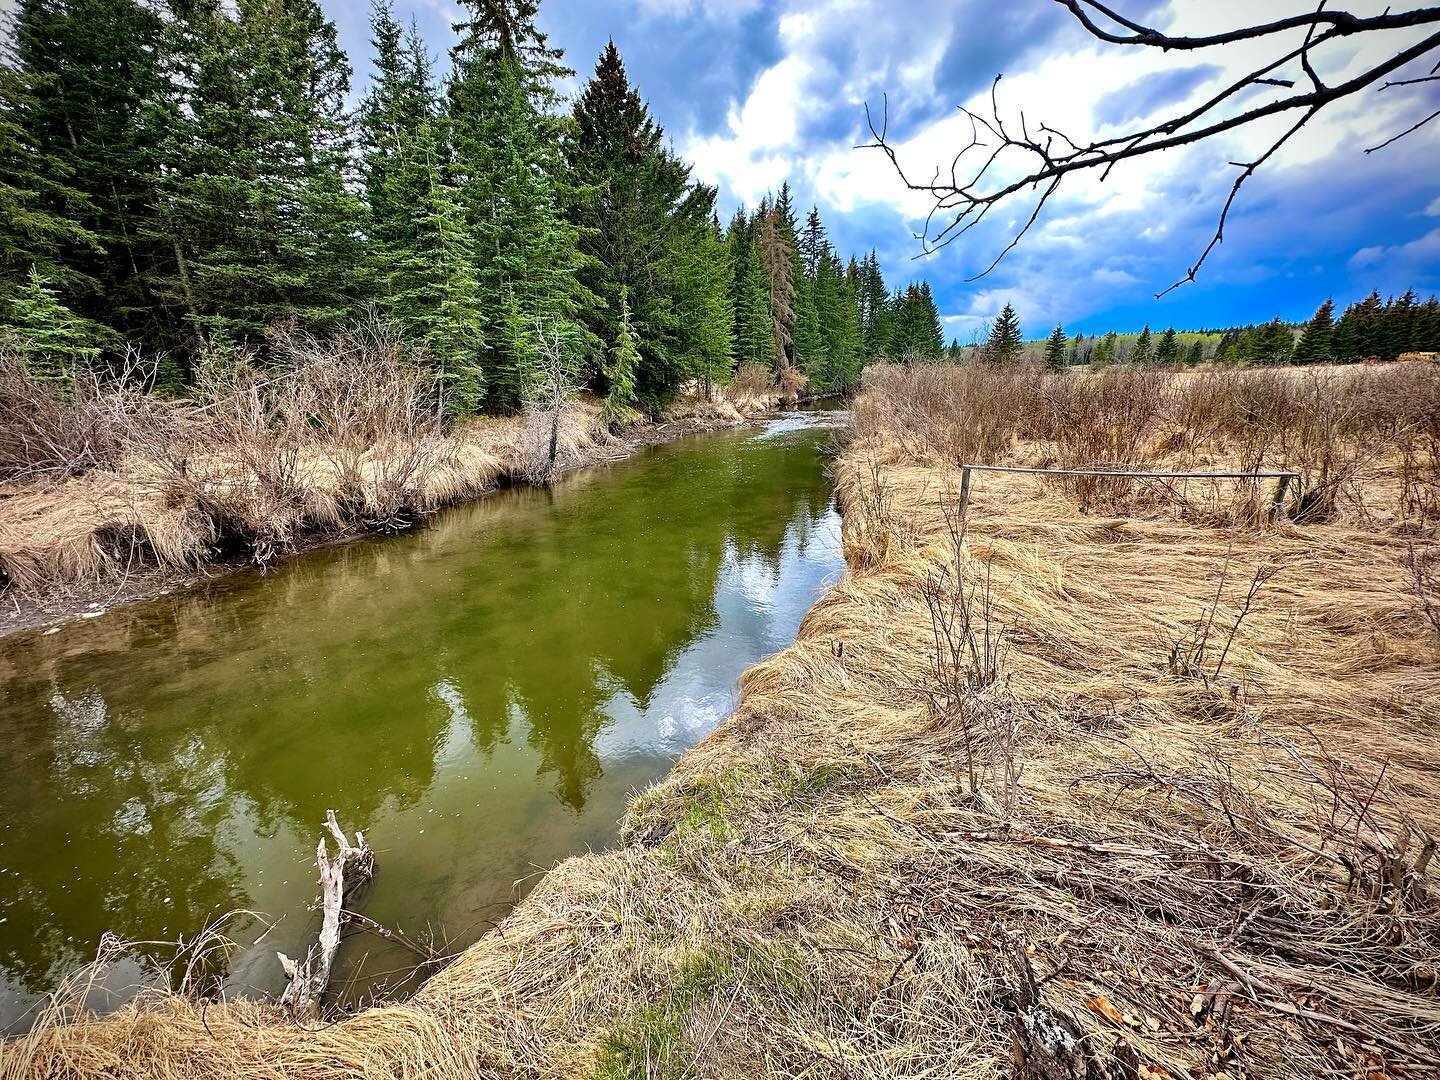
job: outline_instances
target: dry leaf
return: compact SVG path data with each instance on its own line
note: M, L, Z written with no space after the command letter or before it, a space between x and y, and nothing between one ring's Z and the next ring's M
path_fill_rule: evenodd
M1085 1004L1092 1011L1118 1025L1124 1025L1124 1019L1121 1013L1108 998L1103 995L1098 995L1087 1000Z

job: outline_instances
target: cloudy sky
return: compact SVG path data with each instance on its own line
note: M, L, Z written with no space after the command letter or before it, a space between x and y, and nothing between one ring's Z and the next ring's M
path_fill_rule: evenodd
M1367 292L1440 291L1440 121L1371 156L1362 152L1440 107L1440 82L1364 94L1324 112L1247 185L1200 279L1156 301L1153 296L1184 273L1208 241L1236 169L1227 163L1251 156L1279 131L1274 125L1121 166L1105 182L1083 177L1051 201L1036 228L989 276L966 283L999 253L1031 207L1020 200L954 245L917 260L926 199L907 191L881 153L854 147L865 140L864 105L889 101L889 130L905 168L923 180L969 139L958 105L984 108L997 72L1002 112L1054 127L1077 139L1118 134L1192 103L1272 57L1275 46L1243 44L1193 54L1111 46L1091 39L1060 4L1046 0L542 0L539 22L584 79L608 37L614 37L633 80L677 149L704 180L719 185L723 218L739 203L752 205L787 178L804 208L817 203L838 247L849 253L876 248L891 286L921 274L932 282L948 331L964 343L1008 301L1015 303L1028 336L1041 337L1058 321L1074 332L1225 325L1273 318L1304 319L1327 294L1345 303ZM1174 33L1202 33L1314 9L1312 0L1112 0L1120 10ZM1316 59L1325 78L1354 73L1424 35L1396 30L1370 43L1336 42ZM448 0L395 0L400 16L413 13L433 51L443 57L459 8ZM323 0L339 24L362 88L369 50L363 3ZM1329 5L1368 15L1385 4L1349 0Z

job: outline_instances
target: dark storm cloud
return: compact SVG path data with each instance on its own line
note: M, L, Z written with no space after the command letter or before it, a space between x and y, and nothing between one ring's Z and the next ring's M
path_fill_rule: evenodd
M1095 105L1095 117L1100 124L1121 125L1133 120L1146 118L1159 109L1184 101L1197 87L1224 71L1219 65L1208 64L1162 72L1146 77L1102 96Z

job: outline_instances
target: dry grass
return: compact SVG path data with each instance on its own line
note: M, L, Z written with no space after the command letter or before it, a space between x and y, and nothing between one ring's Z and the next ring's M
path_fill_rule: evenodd
M284 332L274 342L272 363L262 368L245 357L207 367L188 401L167 401L138 390L134 370L103 378L85 372L69 387L29 379L17 357L0 355L0 589L33 598L53 596L72 586L119 578L142 565L192 570L219 556L244 554L263 564L317 537L403 529L440 507L480 495L506 481L542 481L556 471L625 455L631 447L610 434L598 402L566 393L559 410L529 410L522 416L449 423L442 412L439 383L429 370L408 361L404 344L382 326L363 324L326 341ZM736 423L776 398L755 399L748 385L738 391L738 407L722 394L703 408L692 402L677 403L676 413L706 424ZM556 453L550 461L552 428Z
M962 430L996 418L905 399L901 378L929 393L948 379L971 407L998 390L934 369L872 376L839 477L849 572L810 612L795 644L745 675L741 710L630 808L617 849L561 863L504 923L402 1005L368 1011L313 1032L281 1025L276 1009L249 1002L200 1007L172 996L144 1001L100 1022L61 1007L28 1038L5 1047L8 1075L291 1076L1301 1077L1422 1076L1440 1066L1440 904L1433 875L1440 643L1416 598L1415 552L1431 552L1433 521L1403 513L1404 464L1376 457L1353 473L1325 519L1266 528L1142 492L1124 515L1083 512L1075 493L1022 476L986 476L962 525L953 514L957 456L1020 461L1070 453L1040 410L1034 396L1008 438ZM1174 386L1162 387L1160 420L1145 402L1125 402L1111 442L1149 460L1235 454L1194 407L1188 447L1175 442Z

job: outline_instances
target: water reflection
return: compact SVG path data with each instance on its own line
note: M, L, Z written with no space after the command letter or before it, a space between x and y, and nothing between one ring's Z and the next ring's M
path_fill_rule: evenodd
M309 860L326 807L377 845L381 870L366 911L415 932L437 923L462 944L476 937L516 896L515 882L562 857L610 841L627 793L654 778L729 712L734 678L755 659L786 644L820 589L842 566L820 448L827 436L792 418L762 433L718 435L657 448L632 462L573 475L550 491L516 490L448 512L416 535L313 552L266 575L248 575L0 646L0 708L9 736L0 755L0 1020L11 1024L37 994L90 955L103 929L131 939L173 938L232 908L253 908L283 919L261 946L238 956L231 987L277 988L276 949L294 953L312 930L304 910L315 889ZM357 941L342 956L358 987L405 959ZM260 924L236 928L242 942L260 933Z

